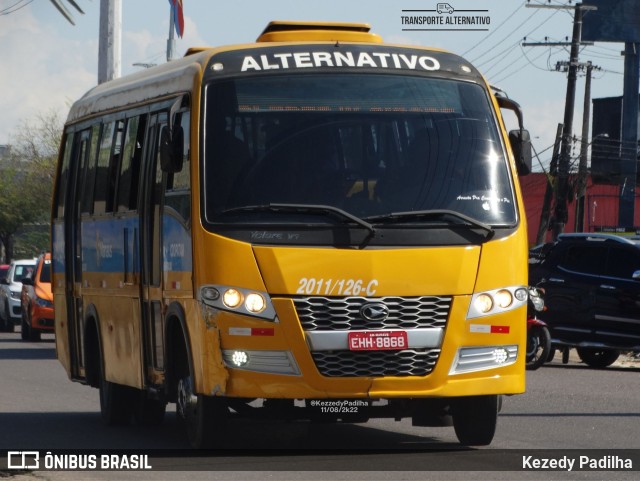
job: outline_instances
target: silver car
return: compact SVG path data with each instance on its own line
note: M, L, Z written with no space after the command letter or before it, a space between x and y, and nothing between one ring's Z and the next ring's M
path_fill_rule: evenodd
M0 329L9 332L13 332L16 324L21 321L21 301L22 279L34 272L36 259L24 259L11 262L9 270L5 278L0 279Z

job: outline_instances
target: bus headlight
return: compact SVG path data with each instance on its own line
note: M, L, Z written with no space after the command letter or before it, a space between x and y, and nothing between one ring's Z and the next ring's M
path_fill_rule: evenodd
M489 312L493 307L493 300L490 295L484 294L480 294L474 299L473 304L475 308L478 312L485 313Z
M510 291L506 289L502 289L496 292L495 298L497 306L503 309L508 308L511 304L513 300L513 297Z
M264 298L261 294L255 293L251 293L247 295L245 302L245 306L248 311L254 313L259 313L263 311L266 307L266 303Z
M526 292L526 288L519 286L514 286L473 294L467 316L467 319L471 319L491 315L497 314L519 308L525 304L527 299Z
M229 288L224 292L223 297L223 303L229 308L234 309L238 307L242 302L243 298L241 293L237 290L233 288Z
M256 317L277 322L276 314L270 298L267 293L233 286L213 285L205 285L200 288L199 293L199 300L207 306L222 310Z

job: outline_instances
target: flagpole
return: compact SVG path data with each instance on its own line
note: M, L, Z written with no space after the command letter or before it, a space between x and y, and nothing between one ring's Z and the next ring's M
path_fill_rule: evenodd
M166 54L167 62L171 61L173 58L175 47L175 41L174 37L175 27L175 22L174 17L173 8L170 8L170 15L169 36L167 42L167 52Z

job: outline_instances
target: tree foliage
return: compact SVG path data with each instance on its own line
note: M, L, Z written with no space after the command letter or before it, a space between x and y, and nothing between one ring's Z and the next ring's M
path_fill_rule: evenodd
M24 120L19 124L11 138L9 154L4 157L0 166L0 240L4 247L6 261L13 259L16 235L29 226L32 233L35 226L48 226L50 221L51 198L53 189L56 161L59 149L63 122L59 114L54 111L49 111L30 120ZM46 245L37 246L31 245L25 250L36 249L27 256L36 255L37 251L48 247L48 235ZM26 244L32 244L31 240Z

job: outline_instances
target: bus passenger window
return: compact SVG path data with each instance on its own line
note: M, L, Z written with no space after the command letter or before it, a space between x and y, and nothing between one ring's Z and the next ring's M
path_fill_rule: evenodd
M128 119L118 182L117 207L118 212L134 211L137 209L138 191L142 153L143 153L144 138L147 116L143 115Z
M62 163L58 174L59 178L57 191L55 193L55 204L57 207L54 212L56 220L64 217L64 209L70 173L71 156L74 138L74 133L68 132L66 138L63 156L62 157Z
M190 176L190 133L189 112L178 112L174 120L176 124L180 124L183 130L184 137L182 169L179 172L167 174L167 178L165 198L165 207L173 209L187 223L190 219L190 189L191 185Z
M104 125L100 143L96 173L94 199L94 205L93 214L101 214L107 212L107 198L109 194L110 183L109 180L111 155L115 126L115 121Z
M80 183L83 187L81 210L82 213L91 213L92 211L94 190L96 174L97 150L99 136L101 128L101 124L95 124L91 130L91 137L89 155L87 156L83 156L83 164L81 169L85 174L85 181Z

